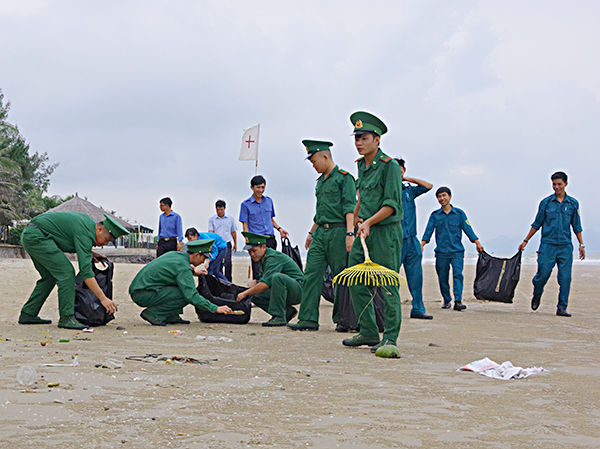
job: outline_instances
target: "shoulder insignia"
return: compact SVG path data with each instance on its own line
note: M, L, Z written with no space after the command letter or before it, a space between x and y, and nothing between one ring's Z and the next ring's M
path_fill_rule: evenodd
M466 222L466 224L470 226L470 223L468 219L464 221Z
M343 174L348 174L348 173L347 171L340 168L338 168L338 171Z
M355 163L359 162L359 161L364 159L364 156L362 156L353 162L355 162Z
M388 156L384 157L385 156L381 155L380 158L381 161L386 162L386 163L391 161L392 159L392 158Z

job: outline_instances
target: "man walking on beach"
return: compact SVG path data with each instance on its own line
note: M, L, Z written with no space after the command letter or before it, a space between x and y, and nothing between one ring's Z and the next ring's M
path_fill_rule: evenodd
M452 206L450 202L452 197L451 190L447 187L440 187L435 193L441 208L431 213L421 243L421 250L430 240L434 231L436 240L435 256L436 260L435 264L440 289L443 299L442 309L450 309L452 298L450 293L449 280L450 267L452 266L454 299L454 310L461 311L467 308L462 302L463 285L464 249L462 242L462 231L475 244L478 252L485 251L475 234L465 213L460 209Z
M544 288L556 263L558 267L557 279L560 287L556 315L566 317L572 316L567 311L571 280L571 274L573 259L573 248L571 234L571 227L579 242L579 256L581 260L585 259L585 247L583 241L579 205L576 199L566 194L565 188L568 184L567 175L560 170L551 176L552 186L555 193L543 199L540 203L536 217L527 236L519 247L519 251L523 251L531 237L542 227L542 232L537 261L538 266L536 274L533 279L534 290L531 302L531 308L536 311L539 307Z
M401 172L400 167L396 161L382 152L379 146L381 136L387 132L387 127L380 119L367 112L356 112L349 117L354 128L355 144L358 152L362 157L357 160L358 174L357 184L358 198L354 213L357 230L357 235L350 252L348 265L352 266L364 262L364 253L360 237L365 236L371 260L396 272L400 270L401 254L403 240L401 222L403 217L402 200ZM382 287L385 304L384 332L381 340L376 322L371 290L366 284L350 286L351 296L360 327L359 335L343 340L343 345L354 347L365 345L372 346L371 351L375 353L378 347L386 345L396 345L401 325L401 306L399 290L397 286Z
M409 318L431 320L433 316L425 314L426 310L423 301L422 289L423 285L422 252L420 243L417 237L416 220L416 211L415 198L431 190L433 184L420 179L407 177L405 163L404 159L396 159L400 166L402 174L402 202L404 217L402 221L403 239L401 262L404 266L408 287L412 297L412 307Z
M298 323L287 326L294 330L305 330L316 331L319 327L319 304L324 281L323 275L330 266L333 277L345 268L348 255L354 241L354 210L356 203L356 187L352 175L338 167L333 161L330 148L333 144L325 141L303 140L310 161L317 172L321 174L317 181L315 192L317 199L316 211L311 229L308 233L305 245L308 252L304 277L304 286ZM333 308L333 322L337 323L337 294L336 292ZM337 325L336 331L347 331L343 326Z
M216 214L209 219L208 228L209 232L218 234L224 239L227 244L227 252L219 270L221 273L224 269L224 275L227 280L232 281L232 253L237 252L237 226L233 217L225 213L226 207L226 203L222 200L218 200L215 205L216 209Z
M172 205L172 201L168 196L160 200L160 210L164 213L159 216L159 225L157 251L157 258L169 251L180 251L183 238L183 229L181 217L171 209Z
M247 232L242 232L246 243L245 247L253 261L259 266L259 280L253 280L247 290L238 294L237 301L241 301L249 295L253 295L253 303L273 317L262 325L266 327L279 327L284 326L297 314L297 310L293 306L300 303L302 296L303 274L297 264L288 256L271 248L267 247L266 243L268 236Z
M253 195L242 202L240 210L239 220L243 226L243 231L268 236L266 246L275 250L277 247L277 243L274 233L274 229L278 230L282 238L289 237L288 232L277 224L275 220L275 213L272 199L264 194L266 186L266 181L263 176L259 175L252 177L250 184ZM260 268L257 262L252 261L252 265L253 279L259 279Z
M187 243L187 253L172 251L152 261L141 269L130 284L129 293L133 301L138 305L144 308L140 316L152 325L161 326L168 324L189 324L190 322L179 317L183 312L183 307L190 304L201 310L216 313L228 314L233 311L227 306L218 306L199 295L195 285L193 276L195 271L192 267L196 267L203 263L210 252L214 240L195 240Z
M75 212L49 212L34 217L24 230L21 236L22 245L30 256L36 269L41 276L28 300L21 310L18 324L50 324L52 320L42 319L38 315L44 303L54 287L58 285L59 318L58 327L63 328L80 330L88 327L77 321L74 316L75 290L75 274L73 266L63 252L76 253L81 277L89 289L97 296L107 313L114 314L117 310L116 304L104 294L97 283L92 267L92 261L104 257L92 251L93 246L105 246L109 241L113 242L119 237L130 233L111 217L105 214L105 220L96 224L87 214Z

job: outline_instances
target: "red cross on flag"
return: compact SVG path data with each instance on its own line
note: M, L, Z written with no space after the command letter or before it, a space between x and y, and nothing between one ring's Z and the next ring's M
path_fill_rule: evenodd
M239 158L240 161L258 161L258 146L260 123L249 128L244 129L244 131Z

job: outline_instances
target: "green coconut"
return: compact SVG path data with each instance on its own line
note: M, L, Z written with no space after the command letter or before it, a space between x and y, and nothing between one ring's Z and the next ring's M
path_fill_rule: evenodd
M385 345L378 348L375 354L377 357L388 358L400 358L400 353L398 347L394 345Z

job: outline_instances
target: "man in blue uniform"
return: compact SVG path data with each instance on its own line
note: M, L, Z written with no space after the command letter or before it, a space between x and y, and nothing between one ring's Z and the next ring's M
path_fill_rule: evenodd
M446 187L440 187L436 192L436 197L442 207L431 213L421 244L421 250L429 242L434 231L436 240L435 256L436 260L436 268L440 289L444 303L442 309L449 309L452 299L450 294L449 279L450 266L452 265L454 298L454 310L459 311L466 309L466 305L462 304L464 253L464 247L462 243L462 231L475 244L478 252L485 251L474 232L465 213L460 209L452 206L450 202L452 197L450 189Z
M416 222L416 213L415 198L431 190L433 184L420 179L407 177L405 163L404 159L396 159L400 166L402 174L402 202L404 213L404 217L402 221L403 239L401 262L404 266L405 273L408 285L412 298L412 308L409 318L431 320L433 316L427 315L423 300L422 288L423 284L422 257L421 247L417 237Z
M275 222L275 212L272 199L264 194L266 187L266 181L263 176L257 175L252 178L250 184L253 195L242 202L240 209L239 221L242 223L243 231L268 236L266 246L276 250L277 244L274 233L275 228L279 232L282 238L288 237L289 233ZM253 260L251 263L252 267L253 279L259 279L260 268L259 263Z
M542 227L542 234L537 258L538 267L537 272L533 279L534 289L531 307L534 311L539 307L542 294L555 264L558 266L558 282L560 287L556 315L566 317L572 316L567 311L571 280L571 272L573 260L573 248L571 234L571 227L579 242L579 256L581 260L585 260L585 247L583 242L581 221L578 200L566 194L567 176L564 172L556 172L551 177L554 194L545 198L541 202L535 219L528 234L519 247L519 251L523 251L531 237Z
M159 225L157 251L157 258L168 251L181 251L181 246L183 238L183 230L181 217L171 209L172 205L172 201L168 196L160 200L160 208L163 213L159 218Z

